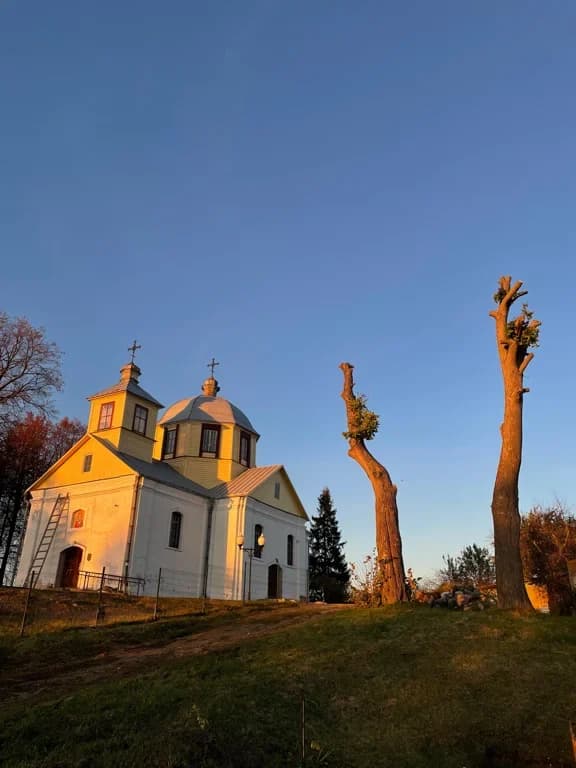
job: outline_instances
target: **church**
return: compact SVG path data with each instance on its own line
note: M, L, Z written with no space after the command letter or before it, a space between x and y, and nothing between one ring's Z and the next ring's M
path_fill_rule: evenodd
M160 594L233 600L275 598L304 599L308 593L307 514L282 464L258 467L256 458L259 435L248 418L236 405L218 395L220 389L214 375L214 359L200 394L176 402L159 415L163 405L140 385L141 371L134 362L134 348L131 361L122 368L119 382L89 397L90 406L87 433L29 489L29 511L15 585L28 585L34 572L34 583L41 587L96 588L104 568L106 586L141 594L155 594L160 581Z

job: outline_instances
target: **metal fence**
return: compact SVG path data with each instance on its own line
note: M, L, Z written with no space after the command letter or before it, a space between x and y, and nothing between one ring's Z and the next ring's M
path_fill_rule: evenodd
M155 574L149 574L144 578L126 577L115 574L108 574L104 569L100 572L81 571L74 574L75 588L39 588L36 576L30 579L27 587L0 587L0 635L31 634L62 629L111 625L129 622L143 622L169 617L203 614L228 601L199 598L201 583L200 574L161 569Z
M106 589L138 596L144 592L145 579L141 578L120 576L112 574L107 574L104 568L102 572L78 571L77 588L83 590L93 590Z
M204 613L212 606L268 598L268 569L253 569L249 589L247 583L237 584L233 570L219 566L210 566L208 573L162 568L138 577L131 577L100 571L73 571L62 580L66 587L53 587L39 580L36 573L24 587L0 587L0 634L31 633L78 627L109 625L127 622L149 621L154 619Z

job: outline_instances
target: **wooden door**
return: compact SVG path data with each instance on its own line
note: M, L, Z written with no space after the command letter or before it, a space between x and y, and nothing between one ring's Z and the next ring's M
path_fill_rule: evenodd
M81 559L82 561L82 549L74 546L63 550L60 556L59 572L60 572L59 586L63 588L77 588Z

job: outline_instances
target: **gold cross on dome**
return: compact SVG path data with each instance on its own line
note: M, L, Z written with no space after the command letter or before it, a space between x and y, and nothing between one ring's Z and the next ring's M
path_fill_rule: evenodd
M214 377L214 368L220 364L219 362L215 361L214 357L213 357L210 363L207 364L207 367L211 368L211 375L213 379Z
M132 345L132 346L128 348L128 351L131 352L131 361L132 365L134 363L135 355L137 350L142 348L141 345L138 345L136 340L135 339Z

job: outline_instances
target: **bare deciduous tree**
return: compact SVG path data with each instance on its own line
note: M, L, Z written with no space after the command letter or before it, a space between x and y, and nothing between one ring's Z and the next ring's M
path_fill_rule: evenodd
M504 415L500 430L501 434L501 450L494 487L492 503L497 590L499 606L507 609L530 610L531 606L525 589L520 549L520 522L518 492L518 484L522 455L522 414L524 394L529 391L523 386L523 374L534 356L529 347L537 346L540 322L535 319L525 303L516 319L509 320L509 313L513 304L528 292L520 290L523 284L520 280L513 284L510 276L500 277L498 290L494 296L498 308L489 313L495 320L497 345L504 386Z
M391 604L407 600L401 538L399 527L397 503L397 489L385 467L377 461L366 447L365 441L373 438L378 429L378 416L366 408L366 397L354 395L353 366L349 363L342 363L340 367L344 376L344 386L341 396L345 402L348 428L344 435L349 445L348 455L360 465L370 480L375 495L376 540L379 574L381 602L385 604Z
M33 327L26 318L10 318L5 312L0 312L0 416L4 417L18 415L25 411L36 411L48 415L51 411L51 395L62 388L62 378L60 370L61 354L56 345L46 339L44 329Z

